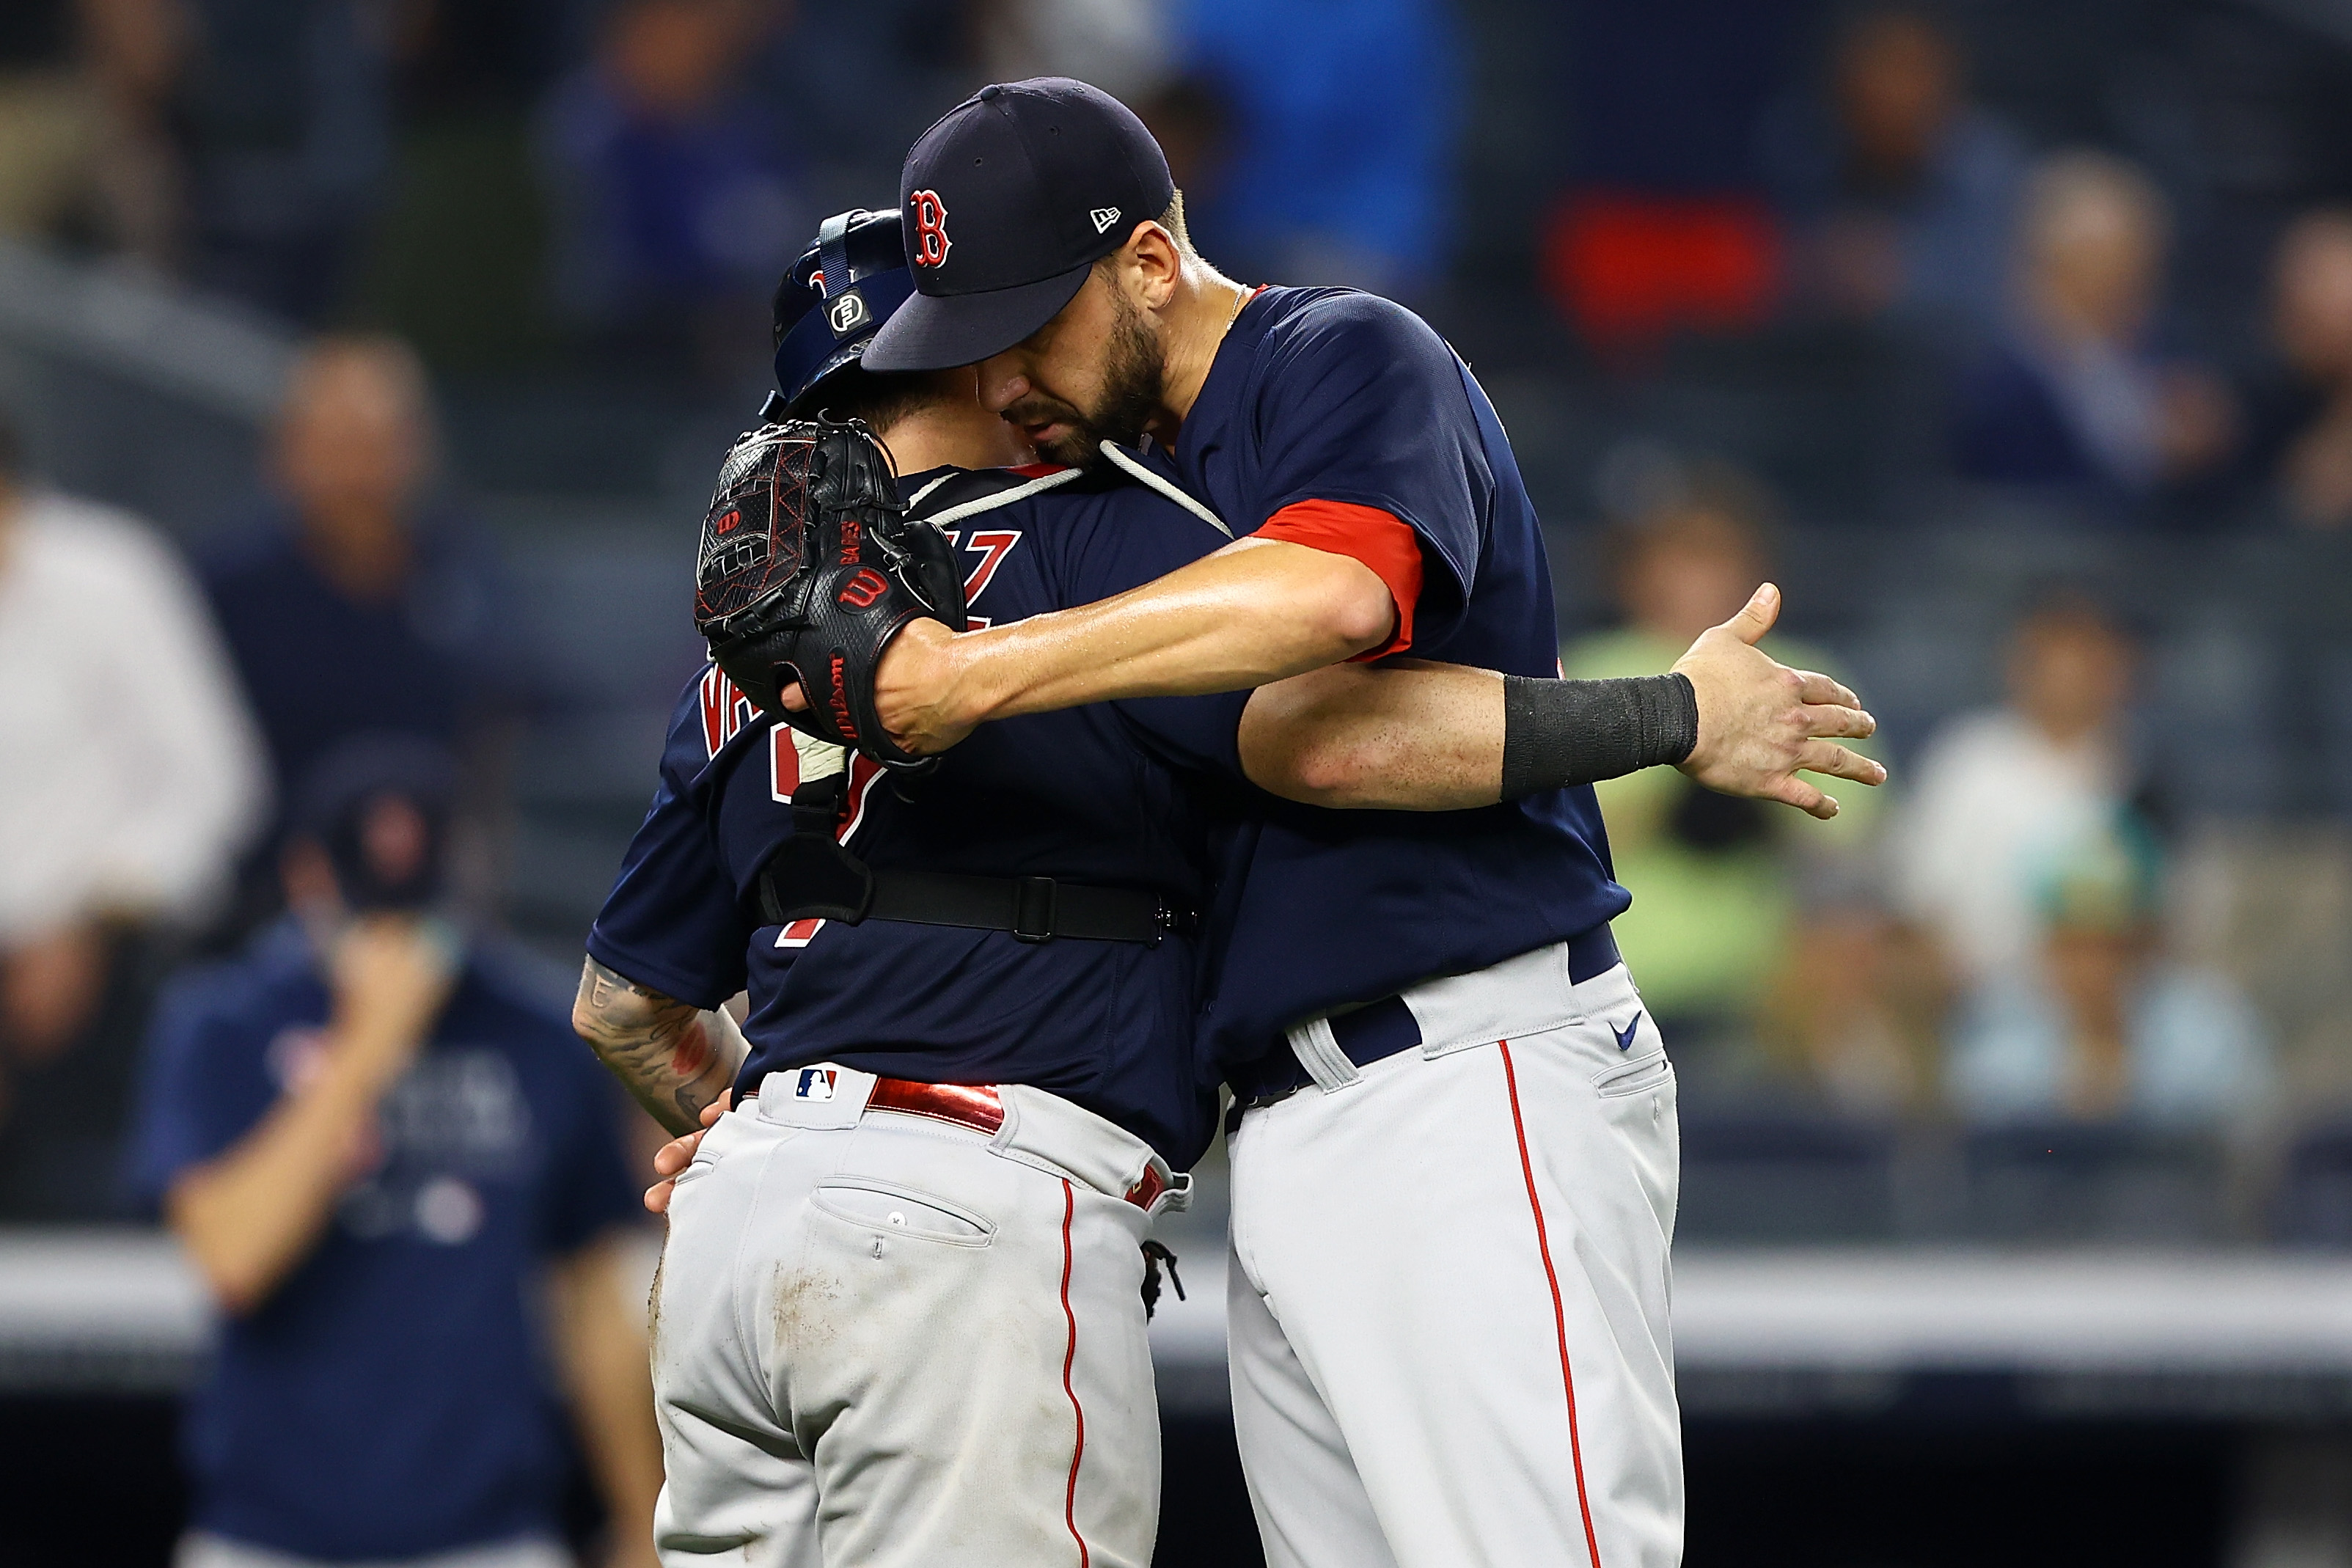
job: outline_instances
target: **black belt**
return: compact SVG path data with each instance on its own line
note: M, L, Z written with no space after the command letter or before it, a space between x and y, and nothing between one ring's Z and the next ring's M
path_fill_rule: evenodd
M1328 1018L1335 1043L1350 1062L1360 1068L1423 1043L1418 1022L1401 993ZM1247 1083L1234 1082L1235 1111L1281 1100L1314 1080L1289 1047L1286 1035L1273 1051L1255 1064ZM1622 961L1609 927L1604 923L1567 940L1569 983L1578 985L1606 973Z
M1170 933L1191 935L1197 922L1195 914L1151 892L1060 881L1050 877L998 878L884 868L874 870L873 896L864 918L1006 931L1024 942L1044 942L1056 937L1156 944Z
M1024 942L1044 942L1056 938L1158 944L1170 933L1190 936L1197 931L1197 912L1155 892L1066 882L1048 877L1007 878L873 868L842 846L835 836L845 775L835 774L803 784L793 798L793 830L755 876L751 900L767 924L817 918L856 924L872 919L1009 932Z

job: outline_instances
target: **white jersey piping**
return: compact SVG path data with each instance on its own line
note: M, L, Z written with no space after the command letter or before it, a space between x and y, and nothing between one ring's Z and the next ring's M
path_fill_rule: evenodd
M943 527L971 516L994 510L1074 480L1080 477L1083 470L1073 468L1061 469L1029 480L1023 484L950 508L923 521ZM927 487L909 503L910 509L934 488L950 475Z
M1152 489L1216 529L1230 540L1234 537L1232 531L1218 515L1173 483L1153 471L1116 444L1107 440L1100 444L1100 449L1110 461L1131 478Z

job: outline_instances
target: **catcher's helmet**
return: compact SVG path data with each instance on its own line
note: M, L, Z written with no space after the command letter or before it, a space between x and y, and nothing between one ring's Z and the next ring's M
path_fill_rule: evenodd
M820 383L857 363L877 330L915 290L902 245L900 216L896 211L877 213L859 208L826 219L816 239L781 280L774 299L775 375L787 413L798 416L810 411L804 402Z

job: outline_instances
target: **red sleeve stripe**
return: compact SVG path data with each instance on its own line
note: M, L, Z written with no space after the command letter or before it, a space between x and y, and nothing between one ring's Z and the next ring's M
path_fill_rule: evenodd
M1388 642L1355 657L1357 661L1374 659L1404 651L1412 645L1414 610L1423 584L1423 561L1418 536L1410 526L1386 510L1350 503L1309 500L1282 509L1257 530L1255 537L1291 542L1356 560L1372 571L1388 586L1396 614L1394 631Z

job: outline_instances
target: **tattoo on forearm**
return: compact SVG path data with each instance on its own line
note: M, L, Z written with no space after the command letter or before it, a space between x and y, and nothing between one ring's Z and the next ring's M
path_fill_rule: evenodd
M698 1127L700 1114L731 1082L749 1047L725 1014L705 1014L692 1005L635 984L590 958L585 964L573 1012L574 1028L647 1111L672 1132L688 1133Z

